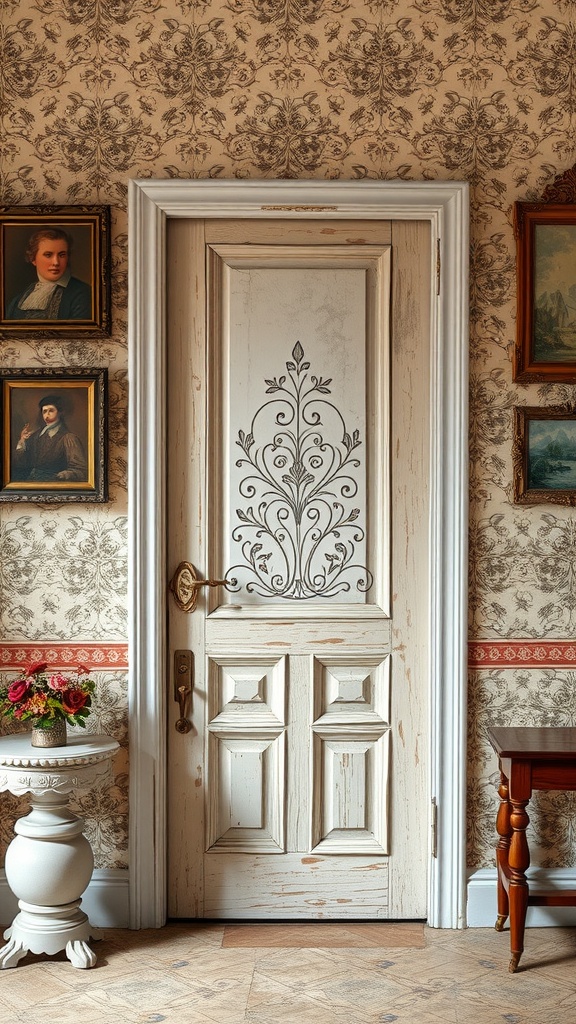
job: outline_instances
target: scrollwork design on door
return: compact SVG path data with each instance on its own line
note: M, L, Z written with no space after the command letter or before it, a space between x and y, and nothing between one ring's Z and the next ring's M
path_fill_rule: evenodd
M237 491L246 504L235 511L240 524L233 528L232 539L241 546L243 559L225 572L232 582L228 589L238 591L244 584L248 592L267 598L300 600L336 597L354 588L364 594L373 583L371 572L356 560L358 547L364 541L365 531L358 522L361 509L352 506L360 488L354 474L361 465L358 449L362 446L358 429L349 432L336 405L323 396L330 396L332 379L312 374L302 346L298 341L292 351L292 359L286 362L287 373L266 381L268 395L274 395L254 414L249 431L239 430L236 443L244 453L235 464L242 474Z

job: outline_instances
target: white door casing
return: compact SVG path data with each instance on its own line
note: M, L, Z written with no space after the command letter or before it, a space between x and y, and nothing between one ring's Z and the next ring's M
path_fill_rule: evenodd
M457 183L187 182L177 181L130 182L130 461L131 670L130 693L131 767L131 922L133 927L161 926L166 920L166 636L165 482L166 476L165 398L166 364L164 317L166 260L165 218L210 218L281 218L429 220L431 228L434 269L440 254L439 290L434 279L431 339L431 528L430 532L431 652L430 788L438 809L436 849L430 863L428 921L435 927L455 927L463 925L464 887L465 670L467 481L466 466L467 405L467 185Z

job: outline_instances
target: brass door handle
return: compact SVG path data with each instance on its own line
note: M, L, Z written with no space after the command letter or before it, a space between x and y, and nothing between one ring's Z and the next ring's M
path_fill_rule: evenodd
M188 698L190 698L190 713L192 713L192 697L194 681L194 654L188 650L176 650L174 657L174 699L178 702L180 715L175 724L176 730L182 734L188 733L192 728L192 723L186 716Z
M198 590L202 587L228 586L233 580L198 579L195 568L190 562L182 561L178 566L170 582L169 586L177 605L182 611L190 613L196 609Z

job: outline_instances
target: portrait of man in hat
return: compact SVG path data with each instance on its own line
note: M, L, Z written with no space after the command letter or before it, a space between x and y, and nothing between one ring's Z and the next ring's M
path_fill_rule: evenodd
M43 482L85 481L87 477L87 462L84 447L79 437L68 428L64 415L64 398L60 393L45 394L39 401L39 425L34 426L27 422L22 428L12 455L12 465L14 478L21 480Z

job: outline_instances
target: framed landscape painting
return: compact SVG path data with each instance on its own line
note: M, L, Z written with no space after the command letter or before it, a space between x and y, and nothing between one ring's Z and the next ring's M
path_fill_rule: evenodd
M576 382L576 204L515 203L515 228L517 247L517 332L514 359L514 380L521 382L539 381Z
M576 410L564 407L514 407L514 501L521 504L552 503L576 506Z

